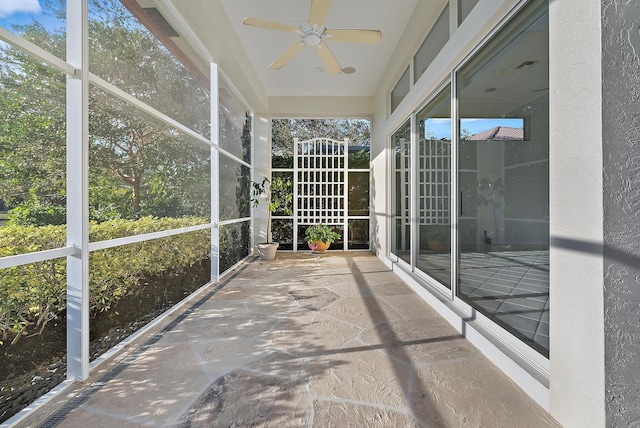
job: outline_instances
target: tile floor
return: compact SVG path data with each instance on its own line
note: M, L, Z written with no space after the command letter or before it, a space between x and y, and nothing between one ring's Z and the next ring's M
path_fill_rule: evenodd
M525 394L373 255L363 252L337 253L315 256L305 253L280 253L275 261L252 261L218 285L202 291L190 307L175 311L98 368L85 383L76 383L17 426L66 427L463 427L541 427L558 426L554 419Z
M481 253L473 252L463 253L460 260L460 297L541 353L548 357L549 343L549 252L542 250L522 250L518 251L501 251ZM419 268L446 283L450 283L450 254L421 255L418 264Z

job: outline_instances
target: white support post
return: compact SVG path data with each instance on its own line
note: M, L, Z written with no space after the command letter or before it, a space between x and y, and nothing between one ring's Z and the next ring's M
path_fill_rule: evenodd
M298 187L299 179L298 175L300 169L298 165L299 159L299 140L296 138L294 138L294 146L293 144L294 154L293 177L294 181L293 186L293 251L297 253L298 241L298 215L299 211L298 200Z
M349 201L348 197L349 189L349 175L348 162L349 140L348 138L344 138L344 166L343 170L344 176L344 200L343 223L343 250L348 250L348 207Z
M410 154L410 199L409 203L410 207L409 218L410 216L410 252L411 270L413 271L417 263L417 254L419 246L419 230L417 222L418 202L418 173L417 173L419 157L419 146L418 141L417 118L415 112L411 117L411 131Z
M220 273L220 262L219 264L220 251L219 196L219 110L219 96L218 92L219 84L218 67L216 63L212 62L210 68L210 99L211 107L210 112L211 134L211 159L210 182L211 206L210 210L211 222L211 281L218 281Z
M451 76L451 91L452 95L451 110L451 148L450 181L451 185L450 198L451 250L451 277L450 281L451 285L451 292L450 297L453 302L458 291L458 261L460 254L459 237L459 223L461 198L460 191L460 186L458 176L458 165L460 137L459 139L460 124L458 116L459 112L457 81L457 74L452 71Z
M67 79L66 95L67 115L67 151L67 245L75 247L75 253L67 257L67 379L82 381L89 376L89 297L88 202L88 132L88 93L89 89L88 60L88 6L86 0L67 0L67 61L75 70L74 76Z

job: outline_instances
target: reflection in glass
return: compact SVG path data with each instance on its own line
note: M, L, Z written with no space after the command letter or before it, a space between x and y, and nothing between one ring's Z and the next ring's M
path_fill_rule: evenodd
M219 143L221 148L241 159L247 163L251 163L251 143L252 121L251 113L244 105L223 78L219 82L219 98L220 102L219 117Z
M431 276L450 288L451 284L451 181L451 91L448 87L417 114L419 158L418 163L418 218L419 232L417 268Z
M220 226L220 273L224 272L246 257L250 254L250 221Z
M459 237L460 248L458 296L547 357L549 350L549 228L548 37L547 5L545 1L535 1L521 13L460 70L458 77L460 122L459 169L460 198Z
M186 216L196 216L206 220L210 214L210 148L205 144L195 141L178 131L152 118L139 110L92 86L90 94L90 124L89 185L90 217L97 222L118 219L134 219L147 216L176 218Z
M66 379L66 285L66 258L60 258L16 267L0 269L0 353L2 357L0 367L0 394L1 402L0 423L8 419ZM31 239L44 238L46 233L32 234ZM0 242L0 248L7 242Z
M206 137L210 136L210 110L209 79L187 59L171 39L167 31L172 30L168 23L154 35L145 26L155 25L152 18L144 9L137 7L126 8L120 1L114 0L89 1L89 67L91 72L124 91Z
M411 232L410 227L411 196L410 192L411 186L411 169L410 148L411 132L410 121L406 121L391 137L391 147L394 157L394 163L392 181L392 187L389 192L392 196L392 241L391 252L406 262L411 264L410 252L410 236Z

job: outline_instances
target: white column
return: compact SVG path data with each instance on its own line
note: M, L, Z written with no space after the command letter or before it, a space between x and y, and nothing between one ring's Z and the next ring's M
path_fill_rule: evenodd
M605 427L603 263L602 251L603 229L603 217L601 55L601 0L563 0L550 2L549 26L550 48L550 231L551 238L550 259L550 412L565 427Z
M210 68L210 99L211 107L210 111L211 121L211 139L212 143L211 152L211 170L210 175L211 209L211 281L218 281L219 277L219 258L220 254L219 247L220 243L219 222L219 128L219 122L218 67L216 63L212 62Z
M418 196L419 190L417 181L418 175L417 170L419 165L418 161L419 149L417 123L417 118L415 113L411 115L411 132L410 155L410 242L410 256L411 270L413 271L417 263L417 257L419 238L419 228L417 220L418 204Z
M67 79L67 150L67 244L76 247L76 254L67 257L67 378L79 381L86 379L89 374L89 331L88 220L88 8L86 0L67 0L67 62L76 69L75 76Z
M349 192L349 167L348 163L349 149L349 139L344 137L344 177L343 181L344 191L344 200L343 223L343 250L348 250L348 239L349 235L348 230L348 210L349 200L348 196Z
M299 209L298 204L299 203L298 196L299 198L298 192L299 176L300 170L298 165L299 159L298 160L299 152L299 140L296 138L294 138L293 149L294 147L294 151L293 180L294 178L293 187L293 251L296 252L298 244L298 213Z

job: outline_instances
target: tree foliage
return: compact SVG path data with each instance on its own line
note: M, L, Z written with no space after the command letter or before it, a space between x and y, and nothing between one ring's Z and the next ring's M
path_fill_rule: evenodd
M90 89L90 204L95 218L136 217L149 214L176 216L190 214L208 216L210 207L208 181L210 168L209 147L189 140L184 134L152 120L149 116L92 85ZM66 169L65 139L66 115L65 76L10 45L2 44L0 50L0 196L11 208L22 204L65 205ZM91 72L204 136L209 136L209 91L145 28L116 0L91 0L90 4L89 55ZM65 34L60 30L46 29L37 22L13 29L21 36L61 58L65 57ZM50 13L63 16L64 4L49 3Z
M323 137L338 140L349 138L351 145L364 146L370 146L370 124L369 120L361 119L274 119L272 122L272 149L275 154L292 154L294 138L304 140Z

